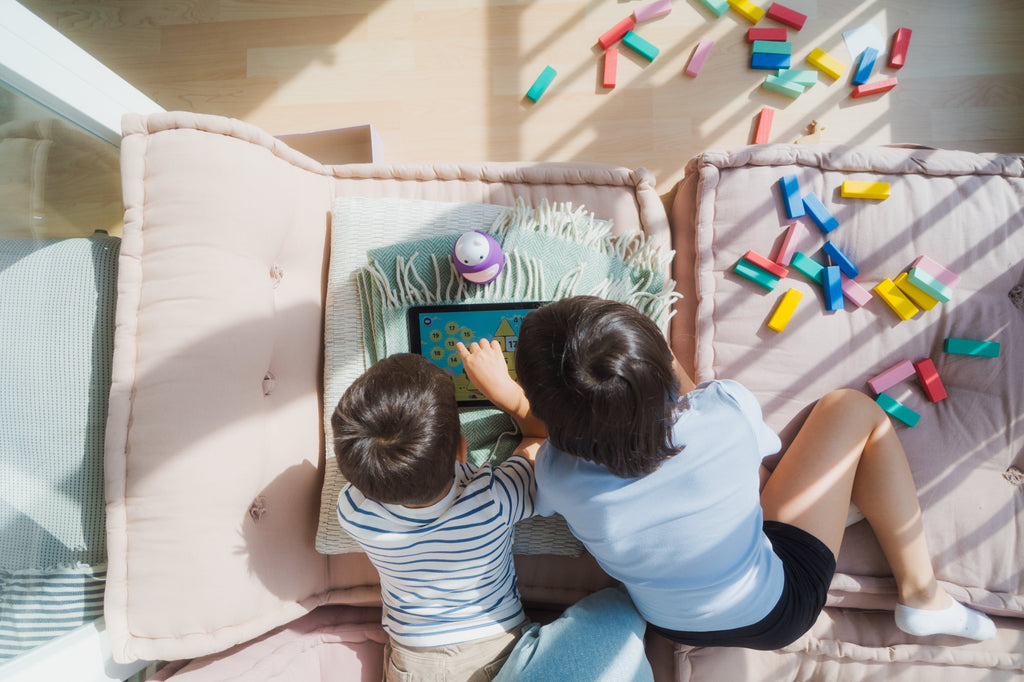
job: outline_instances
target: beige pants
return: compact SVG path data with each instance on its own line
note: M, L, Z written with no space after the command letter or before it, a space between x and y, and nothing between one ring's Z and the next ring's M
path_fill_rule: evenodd
M522 624L503 634L449 646L424 648L404 646L389 640L385 646L384 661L384 682L487 682L495 677L510 654L519 638L529 626L530 622L525 620Z

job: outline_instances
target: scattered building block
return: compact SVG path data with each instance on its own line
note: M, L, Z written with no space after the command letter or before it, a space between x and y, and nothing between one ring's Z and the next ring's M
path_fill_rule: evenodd
M540 75L529 89L526 95L531 100L536 103L546 90L557 74L556 70L550 66L546 66Z
M908 273L908 281L930 296L944 303L950 301L952 297L952 290L919 267L912 267Z
M878 55L878 49L871 47L867 47L861 54L859 65L851 81L857 85L866 83L870 77L876 60Z
M622 39L624 35L635 27L635 23L633 17L627 17L599 37L598 42L604 49L608 49L612 45Z
M892 47L890 51L889 66L896 69L902 68L905 64L906 57L912 33L911 29L901 27L895 32L893 40Z
M833 230L839 225L838 221L826 208L818 197L812 191L803 197L803 202L806 212L819 227L823 233L827 234Z
M938 402L944 399L948 396L934 363L929 357L913 363L913 366L917 374L923 389L926 395L931 402Z
M795 11L777 3L773 3L766 12L767 17L798 30L802 28L807 18L804 14Z
M833 263L838 266L844 275L851 279L855 278L859 275L859 271L850 258L836 245L831 241L826 241L822 248L831 259Z
M796 83L805 87L811 87L817 83L818 77L818 72L814 70L788 69L780 69L777 74L778 78Z
M815 261L801 252L798 251L794 253L791 263L791 266L805 276L821 285L823 274L824 266Z
M755 134L754 144L764 144L768 142L770 135L775 110L766 106L761 109L758 118L758 123Z
M734 267L734 271L738 274L759 285L769 291L772 291L779 282L779 278L760 268L744 258L741 258Z
M775 54L792 55L792 44L791 42L755 40L752 46L752 53Z
M908 273L904 272L894 281L895 285L914 303L923 310L927 311L933 308L938 304L938 300L932 297L909 281Z
M944 350L948 353L978 357L986 357L993 358L998 357L1000 349L1000 344L996 342L949 337L944 340Z
M884 279L879 284L874 287L874 291L888 304L901 320L906 320L912 318L919 310L895 285L890 279Z
M771 274L781 279L788 276L788 269L762 256L754 251L750 250L743 257L755 265L765 270Z
M861 181L844 181L841 185L841 196L847 198L854 198L877 199L883 200L889 198L890 194L890 183L883 182Z
M871 301L871 294L853 279L844 278L841 283L843 294L858 307L862 307Z
M767 76L762 84L762 87L771 91L788 96L794 99L803 94L805 87L793 81L781 79L775 76Z
M626 32L622 38L623 44L630 48L649 61L653 61L661 50L631 30Z
M837 59L819 48L815 48L807 58L808 63L827 75L834 79L838 79L845 70L846 66Z
M749 0L727 0L728 4L736 11L753 24L756 24L765 15L765 10L759 7Z
M777 54L753 52L751 55L750 67L754 69L770 70L787 69L791 66L791 55L787 54Z
M803 296L802 292L794 288L790 288L782 298L768 322L767 326L777 332L782 332L787 325Z
M806 213L801 197L797 176L793 174L782 176L779 181L785 205L787 217L792 219L804 216Z
M893 77L871 83L859 85L854 88L852 92L852 97L857 98L886 92L894 88L898 83L897 77Z
M656 0L656 1L644 6L637 8L634 12L635 23L639 23L666 15L672 11L671 0Z
M927 256L922 255L913 262L911 266L920 268L942 283L951 288L956 286L960 281L960 277L937 262Z
M603 88L614 88L616 85L617 73L618 49L614 48L610 48L605 51L604 61L603 84Z
M714 43L715 42L705 37L700 40L684 72L691 76L696 77L706 60Z
M913 364L910 360L903 360L868 380L867 383L876 394L880 394L915 374L915 368Z
M910 427L914 427L920 419L920 415L916 412L898 401L883 393L876 398L876 402L887 413Z
M842 275L839 266L832 265L824 268L822 275L822 283L824 288L826 309L830 311L841 310L845 308L841 285Z
M747 41L751 43L758 40L765 41L786 41L788 36L787 29L775 27L771 28L763 28L751 27L747 33Z
M775 260L780 265L785 267L790 264L797 249L800 238L807 232L801 223L794 221L788 227L782 244L779 252Z
M726 0L701 0L703 4L717 16L722 16L728 9L729 5Z

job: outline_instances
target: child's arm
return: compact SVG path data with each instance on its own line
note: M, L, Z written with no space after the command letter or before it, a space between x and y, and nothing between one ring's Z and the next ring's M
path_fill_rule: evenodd
M680 395L684 395L694 390L695 384L692 378L687 374L685 370L676 358L673 351L672 355L673 359L673 367L674 369L680 384Z
M532 438L524 437L517 448L513 451L512 455L520 455L526 458L531 464L535 464L536 456L541 446L544 442L544 438Z
M456 347L469 379L495 406L509 414L516 422L525 438L547 438L546 426L532 412L528 401L521 387L511 378L501 346L497 340L493 340L489 343L483 339L473 342L468 349L463 343L459 342Z

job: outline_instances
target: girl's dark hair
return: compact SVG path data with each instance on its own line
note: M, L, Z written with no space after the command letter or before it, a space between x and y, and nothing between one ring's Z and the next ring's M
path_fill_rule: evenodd
M557 301L529 313L521 325L516 356L516 373L534 413L546 424L552 445L565 452L603 465L616 475L625 478L639 477L656 469L663 460L681 451L672 441L675 400L680 389L669 346L654 322L631 306L590 296L582 296Z
M454 465L460 441L460 424L453 381L446 372L421 356L412 354L397 354L383 359L374 364L346 390L332 416L335 457L342 475L365 496L378 502L394 504L423 505L433 501L443 494L454 478Z

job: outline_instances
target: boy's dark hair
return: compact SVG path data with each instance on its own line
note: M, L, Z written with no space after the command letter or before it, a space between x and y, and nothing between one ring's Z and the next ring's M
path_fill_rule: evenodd
M556 448L583 459L604 465L615 475L625 478L640 477L656 469L660 462L682 450L671 442L675 400L679 392L679 380L674 371L671 350L654 322L631 306L590 296L581 296L557 301L527 314L520 328L516 361L517 376L535 415L547 425L549 439Z
M443 494L454 478L454 465L460 442L460 424L453 381L446 372L421 356L407 353L389 356L375 363L346 390L331 418L336 461L343 476L367 497L383 504L423 505L433 501Z

